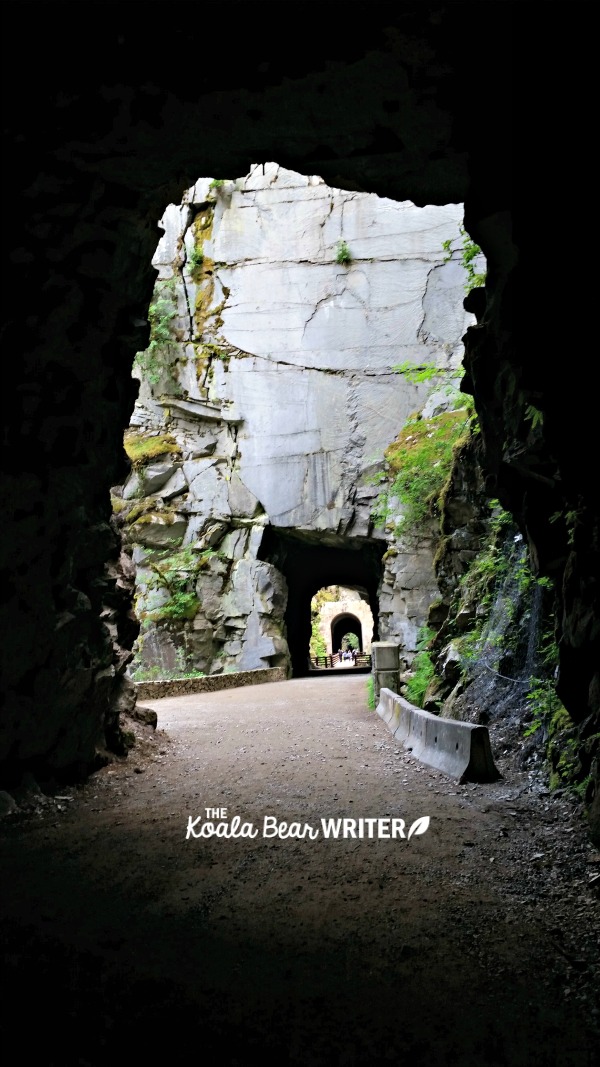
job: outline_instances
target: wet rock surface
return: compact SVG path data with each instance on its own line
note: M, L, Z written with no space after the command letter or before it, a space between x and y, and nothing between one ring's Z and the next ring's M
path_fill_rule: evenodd
M36 1005L36 1025L20 1036L22 1056L41 1056L48 1067L96 1067L115 1055L136 1062L183 1062L202 1053L204 1061L245 1067L258 1054L292 1065L408 1063L446 1067L585 1067L594 1063L599 1039L600 853L587 839L581 806L565 793L549 793L539 770L516 771L492 734L493 755L504 777L492 785L462 785L417 763L390 738L385 726L366 706L365 677L325 677L157 700L158 729L130 723L138 741L127 758L113 761L80 787L43 793L31 780L1 823L5 1032L12 1033L13 1007L24 997ZM205 816L205 807L219 806L262 829L264 816L319 827L321 818L403 818L407 828L429 815L428 831L407 839L186 838L188 817Z

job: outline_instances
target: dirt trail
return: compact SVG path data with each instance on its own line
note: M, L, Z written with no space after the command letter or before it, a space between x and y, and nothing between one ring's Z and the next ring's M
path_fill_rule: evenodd
M296 1067L393 1064L442 1067L590 1067L599 1044L600 919L596 881L600 858L586 838L579 807L565 796L552 796L524 776L506 772L495 785L462 785L414 762L366 705L365 677L333 675L157 701L158 731L140 738L128 759L105 767L81 788L62 789L53 797L24 796L20 811L2 820L3 920L5 971L3 1011L8 1034L16 1033L22 1060L50 1067L96 1067L127 1056L132 1065L201 1063L248 1067L257 1060ZM321 818L403 819L408 827L428 815L427 832L402 838L324 838ZM255 837L186 839L187 818L206 817L206 807L224 808L258 831ZM321 830L316 839L263 837L264 816ZM31 1013L31 1028L22 1029L13 1015L24 997Z

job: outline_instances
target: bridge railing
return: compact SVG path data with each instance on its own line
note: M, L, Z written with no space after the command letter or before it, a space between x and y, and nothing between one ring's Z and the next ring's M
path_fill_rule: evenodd
M355 660L348 660L340 659L339 654L310 657L309 662L310 668L315 670L330 669L335 667L340 664L347 666L353 666L371 668L372 662L370 654L358 653Z

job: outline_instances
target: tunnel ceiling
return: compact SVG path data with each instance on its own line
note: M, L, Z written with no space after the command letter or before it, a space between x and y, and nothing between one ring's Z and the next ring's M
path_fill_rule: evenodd
M309 532L308 538L304 530L297 534L292 530L266 527L257 558L273 563L286 577L288 581L309 591L309 599L320 589L333 584L353 588L361 587L371 594L376 593L381 577L381 558L386 549L386 543L368 539L339 538L334 545L326 535L321 541L317 532Z

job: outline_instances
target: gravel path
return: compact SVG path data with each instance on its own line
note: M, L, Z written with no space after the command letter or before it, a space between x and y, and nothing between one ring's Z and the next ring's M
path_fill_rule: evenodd
M587 840L579 806L565 795L550 795L536 780L510 772L497 760L504 777L493 785L462 785L413 761L394 741L381 719L367 708L365 676L331 675L144 703L158 711L157 733L136 726L138 742L127 760L110 763L81 787L16 797L21 809L2 820L3 932L6 967L4 1016L11 1035L16 1009L25 997L36 1025L14 1028L23 1061L51 1067L99 1067L127 1055L129 1064L213 1064L250 1067L257 1059L295 1067L395 1064L435 1067L582 1067L596 1064L600 1029L600 916L598 882L600 855ZM200 836L209 808L226 809L228 828L236 815L247 837ZM321 820L354 820L356 836L325 837Z

